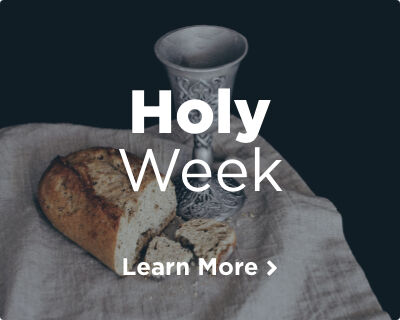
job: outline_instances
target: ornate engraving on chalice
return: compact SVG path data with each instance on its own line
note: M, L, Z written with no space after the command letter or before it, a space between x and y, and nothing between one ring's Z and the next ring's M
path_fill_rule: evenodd
M186 101L193 99L198 99L206 102L212 108L214 116L211 131L215 128L218 118L218 89L222 87L225 81L225 76L218 76L205 80L193 80L179 76L176 76L176 83L179 89L179 92L177 104L180 105ZM200 134L194 135L194 141L193 158L197 159L201 159L205 161L209 164L213 163L212 142L212 132L206 132ZM192 110L189 114L189 118L192 123L198 123L201 119L201 115L198 110Z
M208 131L194 136L193 158L203 160L209 165L213 164L212 135L216 129L218 120L218 88L228 88L232 89L239 64L247 52L247 41L245 37L237 32L227 28L212 26L194 26L179 29L166 34L155 43L155 53L159 60L165 65L172 89L176 109L187 100L198 99L206 102L212 108L214 115L213 123ZM223 220L235 214L243 205L245 198L243 191L235 192L229 192L221 187L215 175L210 178L188 179L191 185L198 187L208 183L210 187L202 192L189 191L180 179L175 182L177 197L177 214L185 219L200 218L213 218L219 220ZM196 110L192 110L189 115L191 123L198 123L201 119L201 114ZM232 178L224 178L225 183L232 188L240 184ZM195 165L196 172L204 172L204 167Z
M245 199L243 191L235 192L229 192L222 188L215 177L213 177L207 181L210 185L210 188L202 192L193 192L187 189L183 183L179 180L175 182L176 186L177 199L178 203L178 215L187 220L195 218L213 218L221 221L228 218L242 207ZM239 185L237 181L232 178L224 178L225 184L231 187L236 187ZM194 179L188 179L190 184L196 187L203 186L204 182Z

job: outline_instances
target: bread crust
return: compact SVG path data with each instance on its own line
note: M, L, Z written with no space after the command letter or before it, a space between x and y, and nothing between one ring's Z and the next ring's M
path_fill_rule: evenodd
M38 193L38 201L43 212L54 226L58 230L97 258L110 268L115 270L115 251L119 227L124 211L116 204L95 192L93 176L89 174L87 164L94 159L109 161L115 166L115 170L126 173L120 154L117 149L96 147L75 152L65 157L56 157L43 174L39 184ZM133 193L129 196L135 204L131 213L134 214L139 205L140 192L144 190L148 184L156 178L152 166L147 166L139 191ZM142 165L142 160L127 152L133 174L137 176ZM158 233L175 217L174 210L167 221L157 230L151 232L142 240L147 241L154 233Z

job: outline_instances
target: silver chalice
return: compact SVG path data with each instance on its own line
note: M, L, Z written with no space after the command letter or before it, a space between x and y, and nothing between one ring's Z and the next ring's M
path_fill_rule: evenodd
M187 100L196 99L202 100L209 104L214 114L213 123L207 132L194 135L193 159L202 159L209 165L213 164L212 135L217 128L218 116L218 88L229 88L231 93L233 88L236 75L240 63L247 53L248 47L246 38L238 32L224 27L203 25L198 25L177 29L162 36L155 44L155 53L158 59L163 63L166 68L173 94L176 109ZM213 218L219 220L224 220L237 212L243 205L245 198L244 191L230 192L221 187L214 173L211 178L195 178L189 179L190 184L198 187L207 183L211 186L207 190L200 192L194 192L187 189L180 179L175 182L178 204L176 213L184 219L201 218ZM192 110L189 114L189 120L193 123L198 123L202 115L196 110ZM223 179L227 185L233 187L240 184L232 178ZM203 173L204 169L201 165L194 167L198 173Z

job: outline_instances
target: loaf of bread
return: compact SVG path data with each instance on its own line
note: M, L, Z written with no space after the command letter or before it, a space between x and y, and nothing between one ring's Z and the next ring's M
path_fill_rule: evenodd
M175 216L176 202L174 185L170 182L165 192L160 191L153 169L148 164L138 193L133 191L119 151L112 148L92 148L73 153L65 157L58 157L54 159L43 175L39 184L38 199L43 212L57 229L101 261L119 275L123 275L123 257L128 259L128 271L137 262L141 251L151 238L160 233ZM127 153L128 158L133 174L137 178L143 161L131 154Z
M236 236L235 232L227 223L218 221L211 219L193 219L182 224L180 228L176 232L176 239L181 242L183 246L191 248L197 258L202 258L208 262L215 257L217 265L218 265L227 259L233 251L236 244Z

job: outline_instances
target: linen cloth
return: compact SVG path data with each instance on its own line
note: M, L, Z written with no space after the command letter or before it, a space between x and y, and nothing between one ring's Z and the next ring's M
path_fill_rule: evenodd
M390 319L380 306L362 270L353 256L343 235L341 216L332 203L325 199L315 196L298 174L278 152L260 136L251 144L242 144L235 141L236 133L244 130L239 119L231 117L232 134L218 134L214 136L216 162L231 158L242 160L248 171L248 179L244 179L247 200L243 209L229 221L236 231L238 245L230 261L256 262L259 268L257 275L200 276L193 269L189 276L168 276L160 282L139 276L119 277L97 260L53 228L40 210L36 197L38 182L43 172L55 156L94 146L107 146L125 149L143 158L147 148L152 148L161 171L165 173L175 147L181 150L173 175L180 174L181 169L191 158L192 136L182 131L174 121L172 134L158 134L158 127L152 127L144 134L133 134L128 130L103 129L69 124L30 124L0 129L0 318L7 320L94 319L98 320L141 319L266 319L274 320L313 319L352 319L367 320ZM283 191L278 193L268 182L262 184L260 192L254 192L254 149L257 145L261 150L261 172L265 171L277 158L283 160L271 173ZM271 260L278 268L271 277L267 277L267 260Z

